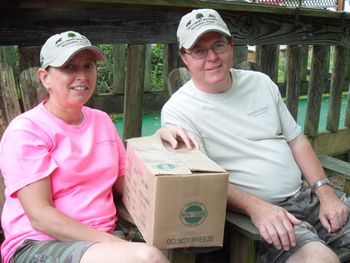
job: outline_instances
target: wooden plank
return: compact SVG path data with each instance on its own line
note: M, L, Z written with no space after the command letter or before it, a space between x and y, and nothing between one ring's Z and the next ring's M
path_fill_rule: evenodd
M309 85L308 96L308 101L304 129L304 133L311 137L315 137L318 133L318 129L320 114L321 103L322 99L322 95L324 87L324 79L319 76L324 76L324 70L326 51L326 47L323 45L315 45L313 48L313 53L311 69L311 73Z
M40 45L40 46L19 46L18 48L19 68L19 72L21 72L29 68L34 67L40 67L40 54L41 45L44 44L45 39Z
M113 44L112 46L113 62L113 86L111 92L113 94L120 94L124 93L125 87L125 77L126 59L127 45L125 44Z
M337 132L339 127L340 113L342 98L343 88L346 70L346 68L348 61L348 49L340 46L336 46L335 49L332 77L330 90L330 94L328 107L327 122L326 129L332 132Z
M234 67L243 62L244 62L248 60L248 48L245 44L244 46L234 46L233 66Z
M176 30L181 17L187 12L196 7L216 8L222 15L235 39L235 44L240 45L319 44L350 45L350 37L347 31L350 25L350 15L322 10L315 12L307 10L299 10L297 17L293 9L256 5L234 1L219 1L215 3L207 1L197 4L192 1L183 1L182 7L177 1L164 3L154 2L150 4L143 2L124 2L112 1L107 3L74 1L49 1L50 5L41 1L32 1L32 3L26 1L18 5L4 5L0 10L0 45L27 45L40 46L52 33L70 29L75 30L85 35L94 43L124 43L135 44L158 43L176 43Z
M126 79L126 88L124 98L124 118L123 135L123 139L141 136L142 120L142 113L143 115L142 107L143 103L144 83L145 59L145 55L146 45L129 45L128 48L127 64Z
M256 245L257 241L252 239L245 235L239 232L234 229L231 229L230 234L230 263L238 263L242 262L247 263L255 263L256 261Z
M328 155L318 155L318 157L324 168L334 171L343 175L350 176L350 163L336 158Z
M287 47L287 75L286 98L286 104L290 112L296 121L297 119L299 100L300 90L301 80L300 80L302 65L302 47L294 45Z
M163 72L164 86L165 94L165 99L168 100L173 92L169 92L169 88L168 79L170 73L175 69L181 67L185 67L185 66L179 54L179 48L177 43L175 44L169 44L165 45L164 54L164 68Z
M279 53L279 47L275 45L262 45L261 47L259 59L258 63L260 66L263 72L269 76L276 83L277 83L278 73Z
M300 77L301 81L307 81L308 69L308 60L309 46L307 45L301 45L301 73Z
M241 214L228 211L226 215L226 221L230 226L238 231L243 234L254 240L260 240L262 239L257 229L251 222L249 217Z
M187 253L182 249L170 249L165 252L167 255L167 256L171 263L195 263L196 261L196 256L195 254Z
M0 118L1 116L0 139L4 131L12 119L21 113L21 111L16 91L16 86L13 74L12 68L5 63L0 63L0 73L1 71L0 78Z
M317 153L320 154L332 155L344 153L348 152L350 148L350 129L348 128L342 128L344 129L339 129L336 133L328 132L324 132L320 133L314 138L310 138L310 142Z
M347 105L346 107L345 120L345 126L350 128L350 92L348 95Z
M42 84L38 76L37 72L38 68L37 67L33 67L25 70L20 74L20 80L21 88L22 100L24 111L31 109L36 106L44 99L48 97L48 93L45 88Z
M98 3L99 5L110 4L112 5L117 4L124 4L136 6L141 5L150 6L154 8L158 6L178 8L210 8L228 10L232 11L237 10L241 12L249 10L255 13L262 13L260 12L283 15L294 14L296 12L294 8L287 8L280 6L263 5L246 2L221 0L198 0L194 1L188 0L179 0L175 1L163 0L155 0L151 1L147 0L78 0L63 0L59 1L53 0L27 0L22 2L21 1L21 6L29 8L29 7L48 6L47 3L50 3L50 6L58 3L79 5L94 4ZM342 16L348 17L347 14L344 15L339 12L335 12L324 9L316 9L302 8L298 11L301 16L320 17L327 17L336 18ZM4 0L0 2L0 7L14 7L19 5L17 3L10 0Z
M148 92L151 91L151 45L149 44L147 44L145 48L145 56L144 79L144 91Z

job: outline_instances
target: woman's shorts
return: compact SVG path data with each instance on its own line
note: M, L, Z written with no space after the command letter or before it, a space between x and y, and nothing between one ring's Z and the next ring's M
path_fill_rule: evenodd
M55 240L37 241L39 240L25 240L23 244L16 249L16 251L11 260L10 263L75 263L79 263L82 257L86 250L97 242L87 241L77 241L63 242ZM117 236L125 239L125 235L119 231L116 231L112 233Z

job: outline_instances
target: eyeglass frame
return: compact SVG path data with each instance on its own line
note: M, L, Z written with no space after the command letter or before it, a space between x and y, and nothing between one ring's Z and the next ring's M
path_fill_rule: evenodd
M233 40L230 38L225 38L229 41L226 43L226 42L222 40L217 42L209 48L201 47L198 48L202 48L206 51L204 56L200 57L197 57L193 56L193 51L191 51L187 49L181 49L181 52L190 55L192 58L197 59L202 59L207 57L210 49L216 54L220 54L224 53L228 50L228 46L233 44ZM218 44L222 44L221 43L225 44L226 46L225 50L218 52L217 53L213 47Z

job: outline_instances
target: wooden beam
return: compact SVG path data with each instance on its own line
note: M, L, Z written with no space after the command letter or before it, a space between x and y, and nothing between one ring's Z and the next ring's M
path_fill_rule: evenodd
M310 142L312 145L315 151L319 154L331 155L343 153L348 152L350 148L350 140L347 138L350 138L350 129L348 128L342 128L344 129L339 129L336 133L328 132L324 132L320 133L314 138L310 138Z
M0 45L42 45L46 39L54 33L61 32L65 30L75 30L85 35L94 43L104 43L108 44L123 43L131 44L170 43L177 43L176 30L181 17L192 9L200 7L216 8L227 23L237 45L261 45L322 44L341 45L350 46L349 30L350 26L350 14L320 10L296 10L292 8L284 8L272 6L257 5L232 1L183 1L76 1L15 1L16 5L2 2L0 10Z

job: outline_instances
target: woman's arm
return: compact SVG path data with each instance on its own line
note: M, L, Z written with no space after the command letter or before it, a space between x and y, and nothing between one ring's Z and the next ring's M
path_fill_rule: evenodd
M58 240L62 241L85 240L100 242L117 242L122 240L108 233L90 228L57 210L53 205L51 190L51 181L49 176L24 187L17 192L17 194L22 206L32 225L35 230L40 231Z

